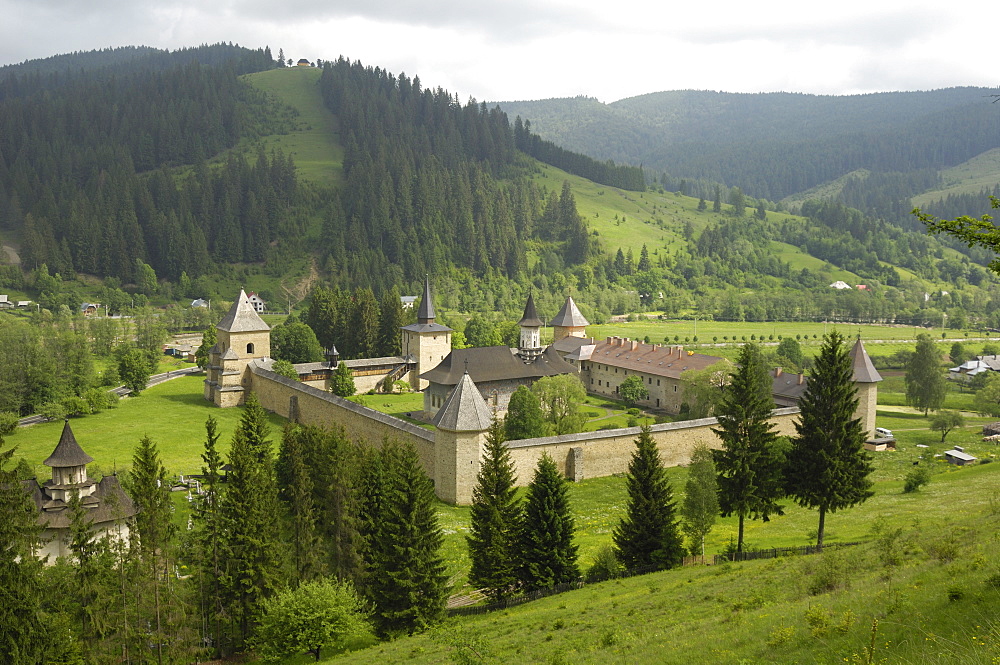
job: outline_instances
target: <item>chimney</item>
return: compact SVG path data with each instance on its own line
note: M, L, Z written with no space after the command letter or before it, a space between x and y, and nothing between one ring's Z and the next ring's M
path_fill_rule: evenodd
M631 341L630 350L634 351L638 349L639 343L638 341Z
M804 379L805 377L803 373L799 373L801 374L798 374L797 384L799 385L803 385L804 383Z
M775 372L775 378L781 377L783 373L783 371L781 367L776 367Z

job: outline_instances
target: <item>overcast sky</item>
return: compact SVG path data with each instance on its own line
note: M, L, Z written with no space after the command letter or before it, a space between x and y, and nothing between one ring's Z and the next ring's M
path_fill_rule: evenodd
M296 2L269 0L0 0L0 64L112 46L141 45L170 49L224 41L254 48L269 46L276 57L281 47L288 58L333 59L341 56L421 78L423 85L448 89L464 100L503 101L586 95L607 102L658 90L703 89L739 92L786 91L831 94L928 89L960 85L996 86L1000 81L990 3L961 0L843 0L839 2L615 0L303 0Z

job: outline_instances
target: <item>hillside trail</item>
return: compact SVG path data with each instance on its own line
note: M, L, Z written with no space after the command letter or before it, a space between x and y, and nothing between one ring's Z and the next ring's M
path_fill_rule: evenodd
M11 265L17 266L21 266L21 260L15 248L8 245L3 245L2 250L6 257L6 262Z

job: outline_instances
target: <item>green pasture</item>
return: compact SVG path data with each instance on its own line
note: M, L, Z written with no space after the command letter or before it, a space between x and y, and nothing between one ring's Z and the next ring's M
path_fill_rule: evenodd
M941 189L923 193L911 199L913 206L926 206L928 203L946 198L950 194L978 194L985 190L990 190L1000 182L1000 150L996 148L985 152L959 165L939 171L944 185ZM983 204L984 210L989 206L988 199L984 198Z
M148 436L157 443L164 464L169 474L201 473L201 456L205 439L205 422L211 416L218 420L219 448L224 455L228 453L232 435L242 414L242 408L219 409L202 397L204 375L182 376L146 390L138 397L121 399L117 408L69 421L79 444L95 460L89 467L92 477L130 467L133 450L141 437ZM20 428L6 439L7 444L16 446L15 457L22 457L34 466L39 478L48 478L51 470L41 465L58 443L64 423L58 421ZM270 419L275 450L280 439L284 419L272 414Z
M302 180L325 184L337 183L341 177L343 150L339 142L339 126L336 116L325 108L318 88L321 71L315 68L299 67L274 69L247 75L246 79L254 86L277 97L296 110L295 129L288 134L267 136L262 141L265 149L276 147L294 158L298 175Z
M864 540L866 545L829 549L822 555L791 557L712 566L695 566L596 584L491 614L454 618L425 634L384 643L345 655L327 657L326 663L450 662L587 663L885 663L951 663L996 664L1000 655L1000 581L1000 560L995 543L999 540L998 464L942 471L921 492L905 495L890 481L879 480L875 497L859 507L830 515L828 533L835 541ZM615 514L624 505L620 479L601 479L572 485L571 496L578 524L608 543ZM786 541L796 545L806 544L815 528L816 512L792 508L766 525L766 530L802 532ZM580 536L581 562L585 568L594 545ZM784 542L751 538L751 545L770 546Z

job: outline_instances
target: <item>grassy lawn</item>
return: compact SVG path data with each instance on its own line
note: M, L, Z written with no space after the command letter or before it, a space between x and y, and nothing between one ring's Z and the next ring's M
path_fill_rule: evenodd
M71 420L71 426L79 444L95 460L89 467L91 477L130 467L133 450L140 438L147 435L158 445L163 462L169 474L200 473L206 419L211 416L218 420L219 448L224 455L228 453L231 438L241 416L242 408L219 409L202 398L204 375L193 375L174 379L144 391L139 397L122 399L118 407L101 413ZM17 446L16 456L24 458L34 466L40 478L49 478L50 470L41 464L51 453L59 439L63 423L52 422L21 428L6 438L7 444ZM275 451L280 438L284 419L272 414L270 418Z

